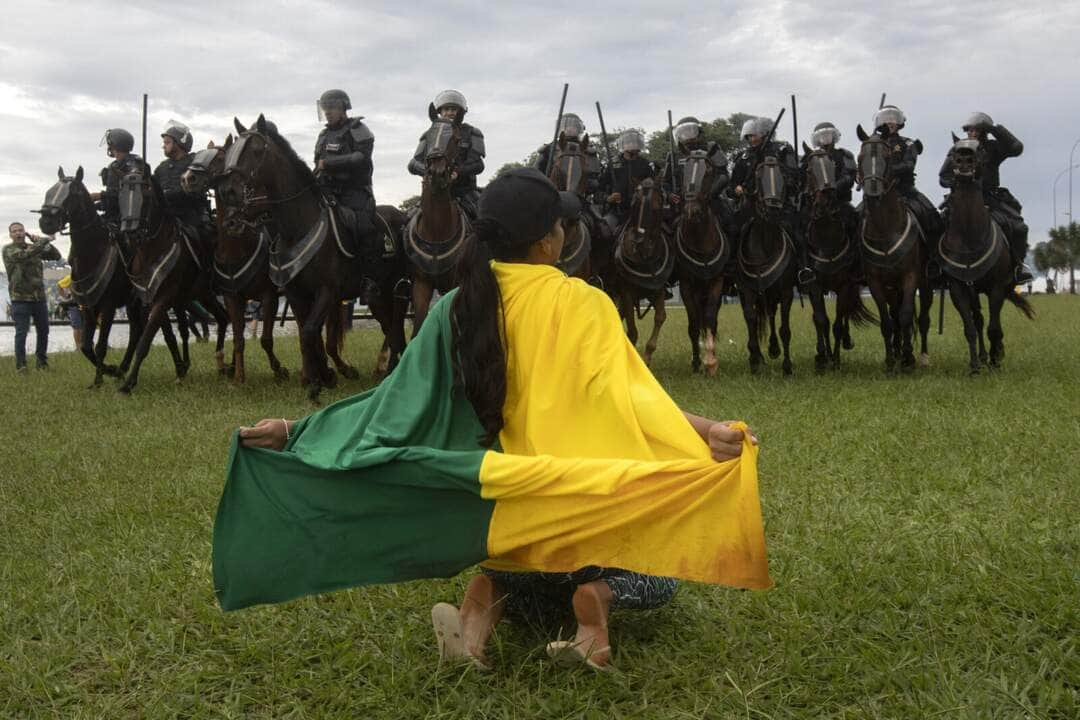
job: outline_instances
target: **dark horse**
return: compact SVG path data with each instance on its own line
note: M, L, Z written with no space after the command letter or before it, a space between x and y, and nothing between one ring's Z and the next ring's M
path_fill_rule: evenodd
M913 213L897 189L897 182L891 173L891 156L884 140L877 135L868 136L860 125L856 132L862 144L859 153L857 180L863 186L864 204L859 233L864 273L879 314L881 332L885 347L885 367L887 372L893 371L898 358L904 371L913 369L916 363L913 351L914 302L917 289L920 301L919 328L921 339L921 364L928 365L927 336L929 331L932 290L927 278L924 235ZM921 153L921 143L915 147Z
M302 378L311 400L317 400L322 388L336 385L336 376L327 363L328 353L346 377L359 377L355 370L341 359L342 329L339 304L344 299L363 296L386 337L388 353L380 353L380 363L385 359L387 371L393 368L405 346L404 322L409 300L395 294L395 288L405 275L405 260L399 244L406 217L397 208L378 206L378 219L385 231L376 248L363 244L371 238L357 238L342 207L325 197L313 172L262 114L250 131L234 119L239 136L227 153L225 175L218 188L225 206L225 222L248 221L273 228L270 252L270 277L285 293L298 318L303 365ZM325 346L321 329L330 318Z
M740 216L749 216L742 226L737 252L737 282L748 338L749 363L752 374L759 372L764 359L760 349L760 341L764 338L766 320L770 328L769 355L774 359L783 353L783 373L788 376L794 371L790 355L790 312L796 281L795 244L780 219L785 210L785 195L787 190L780 166L775 157L765 156L755 169L755 188L741 200L745 204ZM780 310L779 344L775 334L775 317L778 306Z
M145 326L141 332L132 368L119 390L129 394L137 384L139 371L158 329L168 324L168 310L172 309L177 316L183 348L177 377L183 377L189 364L186 307L194 300L198 300L213 314L218 328L215 352L219 372L224 372L223 351L228 317L210 290L207 255L200 247L200 241L192 230L185 229L164 211L164 199L155 180L142 172L136 171L123 176L120 186L121 233L131 249L125 264L133 286L148 309Z
M549 179L561 191L571 192L582 198L586 195L588 181L586 167L589 157L586 152L589 141L587 134L580 142L561 135L551 150L554 154L548 174ZM593 265L594 239L583 209L578 221L568 226L562 253L556 265L568 275L587 280L593 275ZM602 246L610 253L610 243Z
M410 261L410 271L412 284L411 297L414 316L412 333L415 338L428 314L434 292L447 293L455 284L454 272L466 243L473 241L469 219L451 192L461 134L461 124L448 119L435 117L427 134L428 140L419 211L409 219L404 238L406 254Z
M284 380L290 375L274 353L273 327L278 306L279 291L269 277L269 232L263 227L234 216L227 223L220 209L217 215L218 240L212 259L212 286L223 295L233 332L233 359L231 365L233 383L242 384L246 379L244 356L245 344L245 306L248 299L259 300L261 309L262 329L260 343L266 354L275 379ZM230 133L222 147L212 147L198 152L181 178L181 185L186 193L203 194L215 187L224 172L226 153L234 140Z
M977 140L954 138L954 144L950 151L955 181L950 196L949 225L939 244L942 268L948 279L951 298L963 321L965 337L969 346L971 375L979 373L981 363L989 362L990 367L997 368L1005 354L1000 314L1004 301L1009 300L1029 319L1034 319L1034 310L1027 301L1016 292L1007 240L1001 227L992 219L984 201L981 185L981 150ZM990 350L988 359L983 338L983 320L979 298L980 292L988 296L989 323L986 332L990 342Z
M839 366L841 345L848 350L853 347L850 331L851 322L860 325L879 322L862 304L861 293L859 253L847 214L853 211L848 203L842 203L837 195L835 164L827 151L820 149L812 150L803 143L807 168L805 182L806 194L804 210L808 254L818 279L808 288L817 338L815 365L817 370ZM836 314L830 341L829 320L824 297L828 291L836 294Z
M619 312L626 325L629 340L636 345L638 333L634 319L642 319L645 313L639 312L640 300L647 299L655 312L653 330L646 344L643 358L648 365L655 351L662 326L666 319L665 299L667 285L673 271L675 256L670 247L663 226L663 193L652 179L644 179L637 188L630 206L629 220L620 233L615 245L615 295Z
M709 194L715 172L704 151L696 150L690 153L683 170L682 190L683 202L674 233L678 283L687 314L689 336L692 352L692 369L696 372L702 368L701 349L705 350L704 368L707 375L715 375L718 367L716 351L717 317L726 287L734 280L723 273L731 253L731 244L718 217L709 204Z
M41 209L40 227L43 232L51 235L62 231L64 227L70 225L71 245L68 260L71 267L73 293L84 315L85 325L80 350L94 366L96 371L91 387L101 386L103 376L122 377L129 368L143 324L143 309L124 270L118 248L112 241L107 227L95 210L89 193L83 182L84 172L80 165L74 177L65 177L62 167L58 171L59 180L47 193ZM108 340L117 309L126 306L129 324L129 337L126 350L119 366L107 364ZM175 355L175 340L170 327L165 339ZM97 345L93 344L97 332Z

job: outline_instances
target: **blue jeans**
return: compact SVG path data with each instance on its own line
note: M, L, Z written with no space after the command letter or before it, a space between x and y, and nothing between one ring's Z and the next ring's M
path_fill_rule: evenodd
M47 364L47 352L49 328L47 301L15 301L11 303L15 328L15 351L16 369L26 366L26 339L32 319L36 335L36 345L35 352L38 367Z

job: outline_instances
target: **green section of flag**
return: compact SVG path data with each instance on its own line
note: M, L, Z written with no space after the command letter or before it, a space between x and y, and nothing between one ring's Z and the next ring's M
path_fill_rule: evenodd
M483 430L465 396L454 387L450 348L449 298L444 298L434 309L391 376L371 391L341 401L305 418L295 426L292 440L283 452L243 448L234 435L225 485L214 528L213 559L215 591L223 608L229 610L366 584L451 576L487 557L487 535L494 502L480 498L479 470L486 451L477 444Z

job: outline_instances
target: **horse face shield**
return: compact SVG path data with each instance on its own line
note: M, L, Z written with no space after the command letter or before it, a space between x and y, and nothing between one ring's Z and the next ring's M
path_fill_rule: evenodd
M884 142L870 140L864 143L858 161L859 180L863 187L864 196L868 198L878 198L886 193L886 180L888 169L888 157L887 148Z
M696 150L691 152L683 168L683 196L688 200L696 199L703 187L708 170L705 151Z
M978 176L981 165L980 160L980 146L977 140L965 139L957 142L950 151L952 157L953 171L954 175L961 178L974 178Z
M65 179L56 183L47 191L45 201L41 208L41 218L39 222L40 229L46 234L54 234L60 231L68 221L66 208L66 204L70 195L70 179Z
M121 181L119 191L119 207L121 220L120 231L125 232L130 232L140 229L144 203L144 193L148 191L148 183L141 173L133 172L124 176Z
M776 157L769 156L765 158L757 169L758 191L760 197L765 206L770 209L778 209L783 206L785 189L783 175Z

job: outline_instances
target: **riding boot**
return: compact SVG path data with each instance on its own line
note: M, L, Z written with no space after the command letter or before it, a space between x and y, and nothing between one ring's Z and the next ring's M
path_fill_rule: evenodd
M1033 275L1025 262L1028 250L1028 226L1021 220L1014 223L1013 231L1010 235L1012 240L1010 247L1014 266L1014 280L1016 284L1026 284L1033 281Z
M793 234L799 259L800 267L797 273L797 283L803 288L815 282L817 278L815 272L810 265L809 261L807 244L804 233L796 230Z

